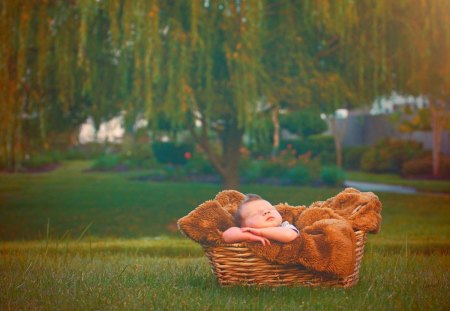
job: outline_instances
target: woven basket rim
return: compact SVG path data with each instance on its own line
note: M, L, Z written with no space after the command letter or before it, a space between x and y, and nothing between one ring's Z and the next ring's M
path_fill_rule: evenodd
M213 247L247 247L248 243L259 243L257 242L247 242L229 243L200 243L202 242L198 243L203 247L208 247L206 248ZM354 231L356 235L366 234L368 233L362 230L354 230Z

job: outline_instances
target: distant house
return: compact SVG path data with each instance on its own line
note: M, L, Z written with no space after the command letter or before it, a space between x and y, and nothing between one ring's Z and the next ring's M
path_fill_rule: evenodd
M370 108L350 111L347 117L342 117L337 119L337 123L339 127L345 129L345 133L342 143L344 147L368 145L367 146L371 145L383 138L389 137L407 140L414 140L422 143L423 147L428 150L432 149L432 131L416 131L409 133L403 133L398 130L398 126L393 121L393 113L403 111L407 106L410 111L415 111L429 105L424 97L401 96L395 93L390 97L376 100ZM442 146L441 152L450 156L450 140L448 131L442 132Z

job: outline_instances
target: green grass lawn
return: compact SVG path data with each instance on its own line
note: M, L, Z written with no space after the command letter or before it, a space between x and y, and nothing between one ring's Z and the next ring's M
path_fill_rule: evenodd
M161 241L122 241L122 248L117 248L114 241L97 242L89 247L86 241L81 246L74 242L68 245L62 244L59 252L48 251L56 245L48 246L44 243L32 245L19 242L10 242L1 246L0 269L1 284L0 299L0 310L34 309L65 310L103 310L107 309L136 310L320 310L444 310L448 307L449 271L450 266L448 255L440 254L429 255L408 253L404 247L397 253L366 250L360 273L360 282L350 289L310 288L220 288L213 279L206 257L192 255L180 257L158 252L152 255L135 251L139 249L159 249ZM178 249L177 243L184 247L186 241L169 239L162 241Z
M174 221L220 191L220 186L206 184L158 183L135 181L131 178L143 173L82 173L90 164L86 162L68 162L60 169L46 174L0 174L0 310L35 309L79 310L104 309L197 310L274 310L278 309L295 310L301 309L316 310L413 310L417 309L446 310L448 304L450 260L450 197L445 195L404 195L389 193L378 193L383 205L383 220L381 234L370 235L361 267L359 284L349 289L297 288L220 288L216 283L200 247L176 232ZM240 191L259 193L274 203L283 202L308 205L314 201L326 199L343 189L337 188L313 188L254 186L244 186Z

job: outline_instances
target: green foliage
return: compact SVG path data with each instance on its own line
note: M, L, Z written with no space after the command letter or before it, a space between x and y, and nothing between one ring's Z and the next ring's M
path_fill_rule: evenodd
M289 168L286 164L281 162L277 160L254 160L247 164L245 168L240 171L241 175L247 183L267 183L265 182L274 183L289 183L288 176Z
M320 163L318 159L311 159L309 155L298 156L293 148L281 151L279 156L270 160L258 160L250 161L245 167L241 169L241 174L244 178L244 180L251 183L258 182L266 182L278 184L308 185L318 180Z
M104 171L108 171L115 170L118 166L120 162L120 156L116 154L104 154L94 161L92 165L92 169Z
M327 129L327 125L325 121L320 118L320 112L316 110L310 109L304 109L291 112L285 115L280 115L280 123L281 127L286 129L290 131L291 133L300 135L302 137L307 137L313 135L320 134Z
M313 181L312 170L311 168L303 164L299 164L289 169L286 175L286 176L292 184L297 185L307 185L311 183Z
M283 150L289 149L289 146L296 151L299 155L303 154L310 153L311 157L315 157L319 158L322 164L330 164L335 163L335 158L334 141L332 136L318 135L313 135L307 138L298 140L284 140L280 142L280 149Z
M245 181L250 183L261 182L262 180L266 180L275 179L280 180L286 177L288 170L286 166L279 162L272 161L266 160L256 160L249 163L244 170L241 170L241 174Z
M187 173L192 174L200 174L209 175L213 174L215 175L217 173L209 161L206 159L204 154L200 152L195 152L190 159L188 159L186 164L184 167Z
M408 141L391 139L387 138L381 140L369 148L362 158L361 163L361 168L363 171L379 173L387 172L396 173L400 173L404 162L421 156L424 152L421 144L415 141Z
M281 178L285 177L288 171L288 166L284 163L280 161L273 161L267 160L269 161L262 161L260 167L260 178Z
M146 169L154 167L156 165L156 161L153 155L152 149L150 144L146 142L143 143L135 142L130 144L126 148L122 148L121 155L121 161L124 166L130 169L133 168L141 168Z
M85 160L89 159L89 156L79 148L70 148L66 151L65 156L65 158L68 160Z
M253 157L263 157L271 154L272 150L273 137L274 127L273 122L264 117L256 119L252 124L252 128L248 131L249 143L245 145L250 151Z
M179 143L179 144L172 142L153 142L152 147L155 157L159 163L167 164L168 163L176 165L182 165L186 164L188 160L192 157L193 149L193 145L186 143Z
M58 163L63 159L63 155L60 152L56 151L46 151L48 152L44 152L32 154L25 158L23 165L25 168L34 169L42 168L49 165Z
M325 166L321 168L320 173L320 177L322 182L327 185L332 186L337 186L342 185L345 180L345 172L340 168L336 166Z
M400 114L399 112L398 120L393 121L398 124L398 127L401 132L409 133L415 131L428 131L432 130L431 125L431 120L430 109L422 108L416 111L412 111L410 107L406 106Z
M107 152L117 152L120 150L112 150L111 146L106 145L102 143L91 142L85 144L72 147L67 150L64 157L68 160L91 160L96 159L101 156Z
M353 147L348 147L344 148L343 154L343 158L344 162L343 164L346 169L353 170L359 170L361 165L361 161L363 156L367 151L370 148L366 146L357 146Z
M256 161L255 159L255 161L251 161L244 166L243 168L241 167L240 171L240 175L243 177L246 182L250 183L254 183L258 181L261 177L262 173L261 174L263 162L260 160Z
M107 146L100 144L91 145L90 148L80 148L81 156L86 157L96 155L95 160L92 165L92 169L105 171L118 170L150 169L159 165L153 155L150 144L146 143L133 143L135 144L125 146L124 143L122 146L118 145Z

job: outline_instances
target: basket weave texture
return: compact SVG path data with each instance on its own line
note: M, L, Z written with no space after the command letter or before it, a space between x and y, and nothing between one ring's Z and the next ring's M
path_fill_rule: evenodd
M221 286L243 285L248 286L313 286L336 287L350 287L356 284L359 278L359 271L364 251L367 233L363 231L356 231L356 246L355 251L356 258L353 273L343 278L338 278L334 276L308 270L303 265L284 265L267 261L266 259L255 256L253 252L242 243L215 245L202 245L212 267L213 272L217 278L218 282Z

